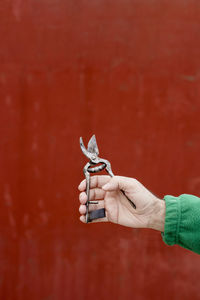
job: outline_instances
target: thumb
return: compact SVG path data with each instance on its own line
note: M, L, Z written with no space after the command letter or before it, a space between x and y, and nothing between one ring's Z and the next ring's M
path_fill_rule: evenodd
M119 176L113 176L108 183L103 186L102 185L102 189L106 191L110 191L123 190L124 192L128 192L134 188L136 184L136 180L132 178L125 177Z

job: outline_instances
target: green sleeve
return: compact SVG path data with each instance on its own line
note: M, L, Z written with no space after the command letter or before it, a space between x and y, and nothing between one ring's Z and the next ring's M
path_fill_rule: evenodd
M167 195L164 198L166 205L166 211L165 222L164 233L162 234L163 240L167 245L172 245L177 244L194 252L200 254L200 198L192 195L183 194L178 197L171 196Z

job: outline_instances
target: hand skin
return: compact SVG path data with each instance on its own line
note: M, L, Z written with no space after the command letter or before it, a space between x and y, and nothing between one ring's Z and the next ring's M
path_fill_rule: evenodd
M115 176L113 177L100 175L98 176L92 176L90 180L90 200L98 200L99 204L90 204L89 207L90 211L102 208L105 208L106 213L106 217L104 218L93 220L92 223L99 222L110 222L133 228L151 228L162 232L164 231L165 213L165 201L158 198L149 191L139 182L135 179L121 176ZM86 208L85 204L87 200L87 197L85 192L86 188L86 180L83 180L80 184L78 188L80 192L79 197L80 204L79 211L81 215L80 220L85 224L85 218ZM121 190L125 192L126 196L135 203L136 209L133 208Z

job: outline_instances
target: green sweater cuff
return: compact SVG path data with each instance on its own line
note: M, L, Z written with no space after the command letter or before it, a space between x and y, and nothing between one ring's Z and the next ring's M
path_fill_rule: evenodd
M164 233L162 233L162 237L164 242L168 245L172 245L177 244L178 241L177 240L179 227L180 217L180 205L179 198L177 197L166 195L164 198L166 205L166 213L165 220Z
M163 241L168 245L172 245L177 244L183 247L200 254L200 198L192 195L183 194L178 197L171 196L167 195L164 198L166 205L166 213L165 220L164 233L162 233Z

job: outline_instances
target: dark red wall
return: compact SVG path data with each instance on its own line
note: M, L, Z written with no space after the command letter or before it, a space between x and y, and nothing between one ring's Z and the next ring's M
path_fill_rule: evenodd
M157 195L191 193L200 196L200 120L200 0L189 1L107 0L39 0L1 0L0 5L0 299L4 300L127 299L145 300L176 299L199 299L200 256L179 247L166 247L162 241L160 233L154 231L129 229L110 224L85 225L79 222L77 185L83 178L82 168L87 161L80 151L79 142L80 135L87 141L95 132L101 156L110 160L115 174L136 177Z

